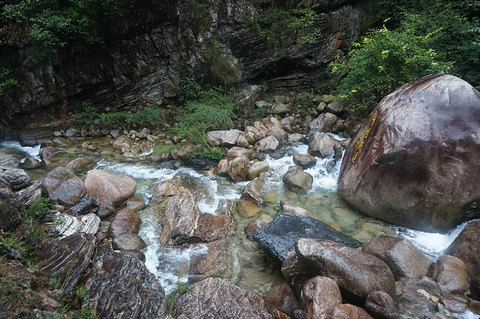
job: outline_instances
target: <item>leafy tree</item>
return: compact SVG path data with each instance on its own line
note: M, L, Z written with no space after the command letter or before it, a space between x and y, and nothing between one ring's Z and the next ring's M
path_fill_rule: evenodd
M354 48L348 55L347 60L330 63L332 73L340 77L336 91L337 97L347 103L351 109L367 109L379 102L382 97L403 85L429 74L444 71L448 72L451 68L451 63L443 62L437 59L437 53L430 47L438 32L432 32L425 35L419 35L416 26L409 23L405 23L395 31L390 30L385 26L369 32L361 42L353 44Z

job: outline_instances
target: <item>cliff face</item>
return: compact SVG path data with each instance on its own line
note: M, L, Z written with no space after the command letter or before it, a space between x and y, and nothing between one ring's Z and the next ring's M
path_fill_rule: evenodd
M327 81L326 67L336 56L347 53L352 41L356 41L369 26L371 19L367 14L365 1L345 0L285 0L281 1L265 0L149 0L139 0L133 11L116 29L115 35L103 44L89 47L80 52L57 51L46 64L40 65L32 59L27 43L9 45L8 49L17 59L20 86L14 92L7 89L0 98L5 123L26 123L47 117L61 118L74 110L81 109L82 103L89 102L101 109L107 107L111 110L126 109L143 105L164 103L177 94L178 83L188 78L202 84L227 83L232 86L239 87L244 84L266 83L271 88L287 89L310 86ZM254 15L263 13L275 4L287 10L295 8L312 8L320 15L314 25L300 31L275 35L282 39L272 45L251 22ZM299 43L298 37L319 28L322 34L312 43ZM223 68L215 74L212 69L217 62Z

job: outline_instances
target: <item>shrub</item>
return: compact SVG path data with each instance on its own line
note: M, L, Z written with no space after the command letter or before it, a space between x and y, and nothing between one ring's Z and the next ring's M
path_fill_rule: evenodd
M432 40L438 32L432 32L425 35L418 35L416 25L406 23L399 29L392 31L384 26L367 34L360 43L353 43L354 49L350 51L346 61L337 61L330 64L332 73L340 77L335 91L338 98L343 101L352 109L367 109L379 102L382 97L403 85L426 75L442 71L449 72L453 63L443 62L437 59L437 55L431 47Z

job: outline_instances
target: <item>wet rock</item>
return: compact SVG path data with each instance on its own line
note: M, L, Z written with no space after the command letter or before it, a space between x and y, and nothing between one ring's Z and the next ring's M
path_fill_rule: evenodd
M272 135L262 138L262 139L255 143L255 148L257 152L271 152L277 149L279 145L279 141Z
M323 113L314 120L309 123L308 126L311 131L328 132L332 131L332 128L338 119L339 118L335 115L331 113Z
M0 149L0 168L6 169L9 168L18 169L20 165L21 160L25 157L25 153L20 151L8 149Z
M244 189L242 194L241 197L242 200L249 200L257 204L261 204L263 201L262 199L263 189L267 176L265 172L263 172L255 179L247 184Z
M443 255L438 258L435 264L433 271L432 277L437 283L440 289L443 294L455 294L462 295L469 290L469 278L466 269L465 265L462 260L456 257L448 255Z
M47 196L55 203L57 203L66 207L70 207L77 203L87 192L87 188L81 179L75 175L73 171L70 169L62 167L57 167L48 173L43 179L41 185L43 193Z
M247 176L249 160L246 156L240 156L242 157L237 157L231 161L230 160L229 165L228 176L235 182L245 181L247 178Z
M423 78L413 83L403 86L383 99L364 122L362 127L346 151L339 178L338 192L349 203L367 215L393 223L415 229L434 232L450 230L465 219L468 208L480 195L480 172L476 168L478 164L475 159L480 152L480 139L476 138L480 124L480 96L476 90L466 82L452 75L434 74Z
M92 262L92 268L86 279L84 286L87 292L83 300L87 300L87 304L98 317L109 319L154 318L165 318L165 292L154 275L150 273L146 266L138 257L138 253L131 251L115 251L108 247L101 246L97 250L94 260Z
M146 203L140 197L136 196L129 198L125 204L125 207L134 211L135 212L137 212L144 208L146 205Z
M376 237L362 248L362 250L379 258L385 262L389 267L394 275L396 280L401 280L413 278L416 278L427 275L429 268L432 264L432 261L427 257L417 248L407 240L401 238L389 236L381 234Z
M238 287L226 280L217 278L208 278L191 286L188 292L177 299L174 306L173 315L177 318L205 318L213 314L217 317L226 319L247 318L272 318L285 319L289 318L288 316L270 306L268 306L262 298Z
M208 140L214 145L218 145L216 146L223 145L232 146L236 145L238 139L238 137L245 133L241 131L236 129L233 129L229 130L209 131L207 135Z
M320 221L307 216L293 216L281 214L275 217L274 220L256 232L253 237L268 253L281 263L284 261L288 253L295 250L295 243L298 238L310 238L327 239L352 247L358 247L362 244L348 236L341 233L324 223Z
M269 163L265 161L258 161L260 162L256 162L249 166L247 173L247 177L251 180L255 179L259 174L263 172L267 172L269 169Z
M5 170L0 169L0 177L8 183L13 191L17 191L27 187L27 186L31 185L32 182L30 177L23 169L13 168L9 168Z
M294 144L298 143L306 141L305 140L305 138L303 134L298 133L288 134L288 141L290 144Z
M108 231L113 240L113 249L132 250L140 250L146 247L146 245L142 238L138 236L138 232L142 221L138 215L133 211L129 209L125 208L117 212L111 223Z
M124 149L128 150L133 144L133 142L129 137L124 135L119 135L121 136L116 137L112 145L112 148L116 150L124 150Z
M206 213L200 213L196 230L194 236L200 238L201 241L206 242L210 242L222 239L229 235L233 229L234 225L235 225L234 220L230 215L214 215Z
M69 162L66 166L66 167L71 169L74 170L74 171L84 169L93 166L94 163L92 159L84 157L78 157L73 160Z
M377 319L398 319L400 318L398 310L394 300L390 295L383 291L374 291L369 294L366 299L365 304L365 308L367 312Z
M290 166L285 174L282 178L283 182L287 188L295 192L306 192L312 188L313 181L313 177L308 173L304 172L302 166Z
M317 156L323 158L333 156L335 152L335 146L339 146L339 142L329 135L325 133L321 132L316 132L309 138L308 145L308 153L314 156Z
M265 226L265 224L259 219L253 219L255 220L251 220L247 225L246 230L246 234L249 236L251 236L257 231L261 228Z
M226 271L227 271L232 261L227 249L221 241L215 241L208 244L206 252L195 253L191 258L189 262L188 274L191 282L196 282L204 279L208 277L219 277ZM190 247L196 247L194 245Z
M309 216L313 218L313 213L310 211L301 207L288 202L287 202L283 200L280 203L281 213L284 214L295 216Z
M85 184L88 196L94 198L97 204L110 206L115 208L119 207L127 200L131 197L133 197L136 191L136 182L131 178L125 175L111 173L97 169L87 172L85 180Z
M248 160L251 160L253 157L253 151L249 149L244 148L235 146L235 147L230 148L227 153L227 160L229 161L233 161L235 158L244 156L248 158Z
M351 304L343 304L341 305L336 307L332 312L330 319L375 319L367 313L364 309L358 307Z
M294 277L298 276L310 278L317 276L325 276L333 279L341 289L344 298L353 302L364 301L370 293L377 290L387 292L393 299L395 296L395 281L393 275L387 265L377 257L371 255L339 244L329 240L316 239L310 238L299 238L296 243L295 249L296 260L293 256L289 263L284 262L282 266L282 274L289 280L295 281ZM302 269L308 273L300 273L298 269Z
M93 257L97 244L94 234L77 233L57 241L53 239L46 241L42 241L39 248L35 251L36 257L40 260L39 265L40 270L46 274L48 279L55 279L59 286L59 289L72 290L77 284L87 271Z
M306 154L294 154L293 157L293 161L296 165L300 166L304 169L307 169L315 166L317 162L317 159L313 156Z
M79 214L83 215L94 211L97 210L98 206L95 202L95 199L87 197L84 197L72 207L72 210Z
M275 308L284 313L292 317L297 318L294 315L295 311L300 309L299 303L297 299L287 282L275 287L270 291L266 294L264 298L265 302L271 305Z
M331 313L334 308L342 304L342 296L339 287L335 281L327 277L318 276L307 281L302 290L302 302L306 315L306 319L329 319Z
M268 131L267 135L273 135L278 141L282 141L287 137L287 133L283 130L282 126L279 120L272 116L269 116L262 120L262 122L267 129Z
M468 273L471 278L473 278L480 274L480 245L477 244L480 242L480 220L475 220L465 227L462 231L452 243L444 252L444 254L451 255L460 258L465 264Z
M419 279L411 279L398 282L397 287L397 303L402 316L409 316L416 318L433 317L438 311L437 305L440 297L440 291L436 283L431 279L427 277L422 277Z
M288 152L284 149L279 149L274 151L269 154L270 157L276 160L283 158L287 153Z
M243 217L244 218L251 218L259 215L262 211L262 207L258 204L250 200L246 200L242 199L238 202L237 206L239 215Z
M224 159L220 160L214 170L214 173L221 176L225 176L228 174L229 166L229 162L227 159Z
M184 162L184 166L189 167L195 170L200 171L205 171L209 170L217 165L217 161L209 158L201 157L195 156L197 157L189 157L185 158Z
M24 161L20 163L20 167L23 169L33 169L38 168L42 166L41 161L37 160L35 157L31 156L27 156Z

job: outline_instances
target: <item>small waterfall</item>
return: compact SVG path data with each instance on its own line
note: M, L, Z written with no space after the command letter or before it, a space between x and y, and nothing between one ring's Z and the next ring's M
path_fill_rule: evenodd
M41 145L37 145L33 147L25 146L21 146L21 144L17 141L4 141L0 143L0 149L8 149L20 151L25 153L25 156L30 156L34 157L38 160L40 160L39 154Z

